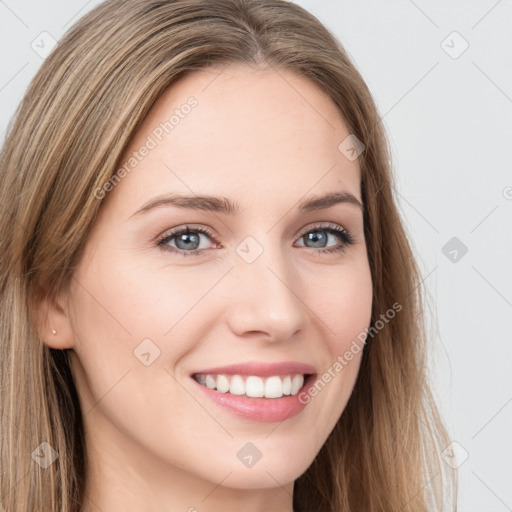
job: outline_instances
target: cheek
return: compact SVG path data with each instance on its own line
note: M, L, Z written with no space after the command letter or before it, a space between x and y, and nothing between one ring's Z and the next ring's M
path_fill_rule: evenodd
M368 264L363 262L360 266L354 265L340 268L338 272L316 277L315 286L316 293L310 293L308 300L313 311L317 312L323 328L326 355L328 354L316 380L309 389L303 392L302 401L314 403L319 415L329 419L322 427L327 434L332 429L342 413L350 396L358 374L366 336L366 331L370 324L373 294L371 274Z
M81 392L82 409L90 422L107 434L111 425L153 452L180 453L180 441L190 435L190 425L185 421L176 421L176 412L188 411L194 404L174 377L173 367L192 347L196 340L191 334L188 314L183 322L179 321L190 308L190 303L199 300L206 290L192 286L188 296L182 282L162 279L162 272L143 265L134 265L119 259L116 265L97 254L93 266L83 267L76 275L72 305L72 320L76 344L75 351L78 357L77 386Z
M311 283L308 298L312 310L316 312L322 323L327 337L326 341L332 356L336 356L350 345L351 341L358 338L362 331L370 325L373 295L371 273L367 262L363 261L358 265L342 266L335 272L327 271L320 275L315 275L314 283Z
M140 393L147 386L162 390L173 386L168 372L204 337L211 324L211 320L217 318L215 292L205 297L227 269L221 268L212 269L207 272L199 272L191 266L171 269L157 266L125 257L121 255L97 250L91 263L81 265L75 276L72 305L72 325L75 336L75 350L85 371L85 385L91 389L92 394L97 400L122 378L124 390L129 380L136 379L140 382L127 396ZM128 372L130 377L123 377Z
M79 331L83 328L88 332L95 332L95 338L102 337L122 344L131 351L145 338L162 339L186 316L192 313L194 308L219 277L211 271L208 275L185 267L172 269L164 267L160 268L149 258L128 258L121 254L103 254L97 253L91 265L83 268L76 278L80 286L76 286L75 307Z

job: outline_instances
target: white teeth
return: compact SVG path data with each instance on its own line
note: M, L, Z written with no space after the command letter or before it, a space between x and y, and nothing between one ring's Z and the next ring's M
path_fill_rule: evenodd
M245 388L243 380L240 375L235 375L231 378L231 382L229 388L229 392L234 395L241 395L245 394Z
M211 375L206 375L206 377L205 382L207 387L211 389L215 389L216 387L216 382L215 378ZM202 384L204 383L200 381L199 381L198 382ZM199 375L200 377L202 376L200 375Z
M295 396L303 385L304 381L304 379L303 375L295 375L293 378L291 385L291 394Z
M304 375L300 374L282 376L272 376L265 379L257 376L248 376L244 378L240 375L235 375L231 376L229 381L227 375L195 374L195 380L210 389L216 389L219 393L224 393L228 392L234 395L244 395L251 397L279 398L285 395L296 395L302 387L304 383Z
M245 384L245 388L244 392L247 396L252 397L261 397L265 396L265 389L263 379L259 377L255 376L248 376Z
M283 384L280 378L276 376L268 378L265 383L265 397L270 398L280 398L283 394Z
M282 391L284 396L285 395L290 395L291 393L291 378L290 376L286 376L283 380Z
M229 382L225 375L218 375L218 376L216 380L216 388L218 392L225 393L229 391Z

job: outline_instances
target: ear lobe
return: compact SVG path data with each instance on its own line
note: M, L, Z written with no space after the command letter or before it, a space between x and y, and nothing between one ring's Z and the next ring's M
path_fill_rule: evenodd
M44 296L40 301L38 305L39 329L40 338L51 348L58 349L64 349L73 348L74 344L74 338L68 313L59 303L48 296Z

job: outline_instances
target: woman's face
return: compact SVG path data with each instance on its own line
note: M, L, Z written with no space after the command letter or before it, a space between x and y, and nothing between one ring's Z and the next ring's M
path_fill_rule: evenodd
M256 489L291 485L311 464L344 410L358 373L361 351L354 351L351 361L335 365L370 323L372 286L364 235L358 160L345 151L349 132L333 103L314 84L289 71L232 67L192 73L173 86L154 106L120 162L124 167L111 191L94 192L103 202L66 298L64 312L69 321L72 362L83 412L92 470L104 464L142 478L159 467L159 474L176 471L190 486L199 481L234 489ZM244 396L297 392L302 375L312 373L323 382L313 398L303 392L315 383L310 379L298 394L273 398ZM337 193L342 200L299 208L314 199ZM221 388L215 391L192 378L197 374L214 374L205 383ZM216 372L211 369L244 363L258 364ZM190 234L173 235L187 226Z

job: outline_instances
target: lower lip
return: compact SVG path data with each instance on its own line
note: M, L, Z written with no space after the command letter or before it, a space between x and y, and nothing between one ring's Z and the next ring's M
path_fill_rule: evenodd
M285 396L278 398L266 398L248 397L245 395L233 395L228 392L224 393L218 392L198 383L193 377L193 382L198 386L204 395L215 403L234 414L240 417L251 420L265 423L280 422L297 415L302 412L307 404L302 404L298 398L301 392L307 387L314 376L310 375L304 382L303 386L296 395Z

